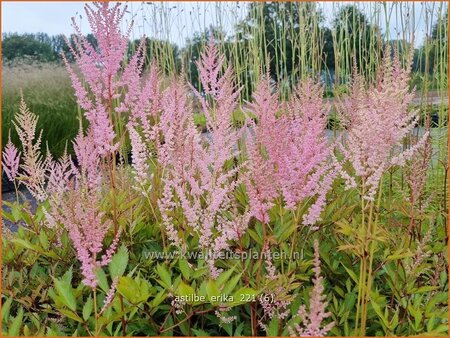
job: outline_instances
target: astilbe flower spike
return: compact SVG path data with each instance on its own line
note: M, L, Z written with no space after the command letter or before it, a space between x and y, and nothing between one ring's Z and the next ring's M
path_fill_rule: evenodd
M377 84L370 84L366 89L363 76L357 73L355 66L353 83L350 94L342 100L338 107L346 131L341 148L345 161L350 163L356 176L360 178L364 191L363 199L373 200L377 190L382 174L393 165L403 166L406 160L410 158L418 149L423 148L429 135L428 130L415 145L403 152L402 141L412 130L418 122L418 111L408 109L414 97L414 91L409 91L409 78L411 66L411 56L407 68L403 68L397 53L391 61L391 52L389 46L386 50L382 69L379 74ZM348 188L356 186L355 180L347 183ZM344 177L348 178L352 176L351 172L343 172Z
M238 91L234 88L231 68L227 68L222 75L220 74L223 58L218 52L214 43L210 41L198 65L207 99L194 90L202 105L203 111L207 119L208 139L203 141L200 132L194 125L192 109L187 101L186 89L182 83L174 83L165 92L163 96L159 128L162 135L162 141L158 148L158 158L165 171L163 195L159 202L163 220L170 238L175 245L181 245L177 227L186 229L184 224L176 224L171 217L175 210L182 210L191 234L199 237L200 247L208 252L210 256L208 263L213 276L217 276L219 272L214 266L215 256L219 252L228 248L230 240L237 239L247 227L249 212L239 213L236 207L234 192L240 181L236 176L241 166L230 166L237 154L236 144L242 133L234 130L231 124L231 117L237 103Z
M248 122L250 130L253 130L253 134L246 135L246 147L248 158L248 174L244 176L245 183L250 202L250 210L252 215L260 221L264 223L269 223L269 218L268 211L273 205L274 200L278 195L274 160L267 153L273 154L279 150L273 147L276 143L272 142L278 137L277 132L278 131L276 114L280 107L278 97L278 91L272 93L272 89L269 76L264 76L258 84L253 95L254 100L249 106L249 111L257 117L258 121L258 125L251 118ZM269 149L262 149L267 146Z
M100 312L101 315L111 304L115 297L118 283L118 277L115 277L105 298L103 306Z
M40 148L41 146L42 129L36 140L36 130L38 118L36 115L29 110L22 96L19 108L19 113L15 115L15 120L13 123L22 145L23 155L23 163L19 166L22 170L22 180L29 191L38 201L44 201L48 196L45 187L47 165L47 161L42 156Z
M2 166L8 178L12 182L14 182L18 174L21 154L16 147L11 141L10 133L8 137L8 142L3 152L2 157Z
M145 143L142 139L140 135L130 123L127 127L129 132L132 149L132 163L134 170L136 184L135 189L136 189L146 194L149 188L149 166L147 162L150 154Z
M90 27L97 41L98 46L94 47L82 33L79 27L73 19L73 26L76 32L74 46L67 40L69 48L83 79L87 85L86 89L80 77L64 55L62 55L72 81L79 105L85 110L85 115L90 124L98 153L103 156L113 153L119 148L115 142L116 134L113 128L114 114L129 113L129 122L134 128L139 121L147 138L156 136L149 119L154 116L159 109L160 102L159 83L159 75L155 63L152 63L148 76L144 82L141 78L145 59L145 37L143 37L137 49L125 67L123 67L123 62L127 52L129 35L132 27L131 22L126 33L122 34L119 26L128 7L117 3L111 7L108 2L96 2L85 6L86 13ZM113 108L113 99L122 98L118 106Z
M308 336L313 337L324 336L332 329L335 324L334 321L322 327L322 322L332 314L330 312L326 312L326 308L329 303L325 301L325 295L323 295L324 290L323 281L323 277L320 275L321 271L320 265L319 244L316 239L314 242L314 277L313 281L314 285L310 295L310 300L309 311L307 311L305 305L301 305L298 311L297 315L302 320L301 324L294 324L293 327L289 327L290 336Z
M69 236L75 248L77 257L80 260L82 273L84 277L83 283L91 288L95 288L97 284L96 269L101 266L109 263L111 254L104 254L109 256L109 260L104 257L99 259L98 255L102 252L103 241L111 225L111 221L105 218L104 212L99 211L100 196L98 191L89 191L85 189L74 189L65 194L64 198L60 201L59 206L56 210L52 207L52 216L68 230Z
M311 80L300 83L290 100L286 105L279 104L278 91L273 92L268 74L260 81L254 94L254 101L249 107L250 113L257 117L258 123L249 122L255 135L249 134L246 142L250 165L246 177L246 185L252 207L252 215L264 223L269 222L268 211L272 205L275 198L281 195L288 209L295 209L300 203L312 198L317 198L303 218L304 224L313 225L320 219L320 213L325 203L325 198L336 175L336 163L332 159L331 148L326 139L325 130L327 114L329 107L323 103L323 89Z

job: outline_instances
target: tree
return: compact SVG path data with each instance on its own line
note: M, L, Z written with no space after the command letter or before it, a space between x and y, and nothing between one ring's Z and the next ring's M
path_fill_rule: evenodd
M3 34L2 45L2 55L4 59L10 61L19 58L28 57L34 60L47 62L56 60L56 55L51 44L51 40L48 35L43 33L33 34L20 34L15 33L11 34Z

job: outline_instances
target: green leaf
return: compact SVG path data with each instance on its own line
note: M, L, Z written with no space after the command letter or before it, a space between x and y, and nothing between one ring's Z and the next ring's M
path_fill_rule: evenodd
M125 246L123 244L112 258L109 264L109 271L112 279L119 277L123 275L126 269L128 263L129 255L127 250Z
M71 285L73 274L72 267L70 267L64 274L61 279L62 282L68 285Z
M242 336L242 331L244 327L244 322L241 322L236 329L234 333L234 336Z
M414 289L412 293L425 293L433 291L439 288L438 286L433 286L429 285L427 286L423 286L416 289Z
M275 315L270 322L268 327L267 336L274 336L272 337L278 336L278 333L279 323L278 319Z
M64 315L80 323L83 323L82 317L81 319L75 312L65 309L59 309L60 312Z
M128 276L124 276L119 278L119 280L117 288L118 292L124 296L127 300L133 300L135 296L139 293L139 287L136 281L132 278Z
M15 238L10 241L24 248L32 250L36 250L36 246L29 242L19 238Z
M102 290L106 293L109 291L109 286L106 275L103 269L101 268L99 268L95 271L98 282L98 284Z
M182 281L178 284L177 292L179 296L187 297L191 298L196 294L194 288L193 288ZM195 303L191 300L187 302L187 303L191 305Z
M155 297L152 301L151 303L151 307L155 309L153 310L157 310L158 305L162 303L166 298L166 292L165 290L161 290Z
M49 244L47 235L44 230L39 233L39 240L43 248L43 249L47 250L49 248Z
M247 231L252 238L260 245L262 246L263 245L263 241L262 237L258 234L252 229L248 229Z
M219 298L220 294L219 288L214 280L210 280L207 282L206 289L209 300L213 303L216 303L218 298Z
M40 247L22 239L19 238L15 238L10 241L20 246L30 250L35 251L46 256L51 258L58 259L59 257L52 251L44 250Z
M150 284L145 280L138 278L138 277L134 279L128 276L123 276L119 278L117 289L119 293L132 303L140 303L147 300L150 295Z
M389 328L389 322L382 312L382 311L379 304L375 303L377 302L373 300L371 300L371 303L374 310L380 319L381 319L384 326L384 327Z
M93 308L93 301L90 295L89 297L83 307L83 308L82 312L84 321L87 321L89 318L92 312Z
M358 284L358 279L354 271L353 271L348 268L343 264L342 265L345 269L349 275L356 284Z
M14 219L15 224L16 223L22 219L21 212L21 208L20 204L14 203L11 207L11 212Z
M12 297L9 297L4 304L3 303L1 308L2 314L2 322L4 321L8 321L10 312L10 309L12 301Z
M228 281L223 289L223 294L228 295L233 291L237 284L241 279L242 273L240 273L232 278L230 281Z
M8 336L19 336L22 323L23 319L23 309L21 306L16 317L14 318L8 331Z
M187 280L189 280L190 276L191 270L187 261L185 258L180 258L179 262L179 266L181 273L182 271L183 277Z
M414 254L410 252L405 252L404 249L399 249L392 254L388 256L387 255L386 261L397 260L403 259L405 258L412 257Z
M236 267L236 265L232 268L223 272L217 277L216 282L219 287L223 285L231 276Z
M63 280L60 280L53 277L55 288L59 296L64 305L65 305L70 309L74 311L76 311L76 300L71 286L67 279Z
M156 270L158 275L161 279L162 283L159 283L167 289L170 289L172 286L171 276L168 270L164 266L159 264L158 266L157 264Z
M339 312L340 317L341 316L345 313L347 312L347 313L353 310L355 302L356 302L357 296L354 292L350 292L345 295L344 301Z
M196 336L202 337L203 336L209 336L211 335L207 332L201 329L192 329L192 331L195 335Z

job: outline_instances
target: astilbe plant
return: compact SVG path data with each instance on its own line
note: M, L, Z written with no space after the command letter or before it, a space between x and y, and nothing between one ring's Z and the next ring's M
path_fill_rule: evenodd
M327 114L329 107L323 103L323 89L311 80L300 83L289 101L284 105L279 102L277 91L273 92L268 75L260 81L254 94L254 101L249 107L249 112L257 118L258 123L250 122L254 135L247 135L247 145L249 160L249 168L246 178L246 186L249 194L252 213L257 219L264 223L269 221L268 211L278 196L282 197L288 209L295 210L299 204L315 197L315 202L310 206L309 211L302 217L305 225L314 225L320 218L320 214L325 204L325 198L336 176L335 163L332 159L331 152L332 147L328 144L325 132Z
M54 165L54 169L62 173L65 169L73 179L68 184L67 175L57 174L64 182L60 188L71 187L62 198L52 198L52 210L49 214L54 222L61 222L68 231L76 249L78 257L81 262L86 285L95 287L97 282L94 273L95 268L106 264L114 252L122 231L117 224L115 198L113 193L113 206L114 241L102 258L97 257L100 253L104 239L111 227L111 222L101 210L101 200L107 186L114 190L116 185L116 154L119 147L124 141L124 135L117 135L114 126L121 123L127 123L133 151L133 162L136 179L136 188L146 192L149 188L148 179L147 148L134 128L139 121L149 138L152 131L148 121L158 103L158 73L153 65L146 82L142 81L141 76L145 54L145 38L143 38L137 50L126 66L124 61L128 46L131 24L125 34L121 33L120 25L127 7L117 3L111 7L106 1L85 5L86 13L90 27L99 45L95 48L82 33L73 19L73 26L76 33L73 46L68 42L69 47L75 61L76 68L63 56L79 105L85 112L89 125L86 131L80 130L73 144L78 166L67 167L67 159ZM115 104L120 98L120 104Z
M57 160L53 159L48 149L45 159L40 151L40 142L41 136L34 142L38 117L30 111L22 99L20 110L14 123L24 150L23 162L18 169L17 166L21 158L12 156L9 150L7 159L4 152L4 163L15 170L30 192L40 201L48 200L50 206L49 210L43 209L46 216L45 224L50 227L55 228L60 235L61 225L68 233L72 241L84 275L84 284L93 288L96 286L95 268L108 264L117 246L120 233L117 234L112 244L105 252L101 259L97 257L103 249L103 241L110 228L111 223L100 210L100 204L102 183L99 174L98 157L91 147L95 148L94 140L85 138L81 130L75 141L74 147L78 164L76 167L66 152ZM8 161L11 156L15 161Z
M63 225L68 232L76 251L77 257L80 261L81 265L81 270L84 277L83 283L94 289L97 285L96 269L100 267L108 264L117 247L119 235L116 237L112 244L102 256L98 257L103 249L103 242L107 233L111 227L111 220L108 220L104 213L99 210L100 200L101 196L99 192L80 189L73 189L68 192L60 202L57 208L52 209L52 213L53 220Z
M237 103L239 91L234 88L231 68L228 68L221 74L224 57L220 55L214 43L210 41L198 64L205 97L195 91L201 103L203 112L206 117L208 134L207 139L202 138L200 131L194 126L192 109L187 100L187 94L185 86L181 81L175 82L164 93L159 129L162 134L162 142L158 147L158 158L165 171L163 195L159 203L164 223L173 244L186 246L186 238L180 238L180 234L198 236L201 249L206 250L210 256L209 263L212 275L217 276L219 270L214 267L214 255L229 247L229 241L238 239L246 229L250 213L238 213L234 195L235 189L240 183L240 179L236 177L242 165L232 165L238 153L236 146L241 134L231 126L231 117ZM174 213L177 208L182 210L186 223L174 222Z
M346 188L357 188L360 194L361 202L361 226L359 230L359 249L361 261L356 319L356 334L365 335L367 314L373 276L372 271L373 261L378 235L378 221L375 213L380 210L382 189L381 188L383 174L389 169L395 166L404 166L408 160L420 149L424 147L427 142L429 135L429 130L411 147L404 151L402 142L417 124L419 119L418 111L410 108L415 93L409 89L409 81L412 59L412 53L410 53L406 67L403 67L397 52L392 59L391 50L388 45L385 51L383 63L375 83L366 84L362 75L358 73L355 65L354 70L353 81L349 95L343 98L337 107L346 131L342 137L342 142L339 147L343 156L342 165L341 175L347 181ZM378 191L378 196L375 207L375 197Z
M110 247L99 257L103 249L103 242L107 234L111 229L111 221L102 210L101 204L107 186L114 183L114 168L111 164L114 160L118 144L115 140L113 100L120 98L123 90L134 95L133 99L123 101L128 105L122 106L122 111L128 109L131 115L136 115L136 109L131 103L138 101L135 95L153 96L154 82L150 77L151 85L141 87L135 83L135 73L141 71L134 60L125 71L122 63L128 46L128 35L123 35L120 30L120 23L126 9L117 4L110 8L108 3L95 3L85 7L89 23L98 43L98 49L94 48L82 34L74 20L73 24L76 32L75 47L68 45L78 66L77 70L64 58L79 103L89 123L87 131L82 130L80 120L80 130L73 143L77 166L66 153L59 159L54 160L48 150L45 159L41 152L41 134L36 138L37 116L29 111L23 99L14 124L22 145L23 156L19 174L20 179L38 201L49 200L50 208L44 211L47 225L55 228L60 232L61 226L68 232L76 251L77 257L81 263L85 285L95 288L96 284L95 269L108 263L115 251L122 231L114 226L114 239ZM11 174L16 170L18 161L11 147L9 154L3 156L3 161ZM141 108L146 109L149 104L149 100L140 100ZM136 60L142 57L142 48L137 53ZM141 171L146 165L137 161ZM79 70L82 75L82 79L77 75Z
M409 108L414 97L414 90L410 91L409 86L410 71L412 59L408 58L408 66L404 68L398 55L391 59L391 49L387 47L385 53L384 61L375 84L366 84L363 76L354 69L353 81L349 95L344 98L337 107L346 131L342 144L340 148L344 156L344 161L349 162L353 172L343 172L343 176L347 179L348 188L355 187L357 182L352 178L353 174L360 179L360 185L362 189L362 197L367 200L374 200L382 174L392 166L397 165L402 166L416 151L424 146L429 134L428 130L414 146L404 151L402 141L413 129L417 125L419 118L418 111Z

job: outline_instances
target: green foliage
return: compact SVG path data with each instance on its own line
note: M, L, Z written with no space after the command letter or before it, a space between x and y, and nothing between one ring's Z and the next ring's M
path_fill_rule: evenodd
M27 207L16 203L8 204L11 212L4 212L3 217L20 224L18 231L3 237L3 252L2 319L4 335L235 335L250 335L255 332L252 321L264 320L268 331L257 329L256 334L289 335L287 327L301 322L299 318L291 316L297 313L299 306L310 302L312 249L309 244L314 237L319 239L324 283L331 319L336 323L330 335L353 335L359 280L359 257L364 254L361 238L365 236L359 226L359 195L354 191L347 191L337 182L331 194L320 225L321 229L317 234L294 226L295 218L281 205L276 205L271 212L274 221L264 230L259 222L253 223L242 239L242 250L261 252L263 230L274 243L272 250L281 253L302 252L302 257L295 260L276 259L272 262L282 274L274 281L267 278L263 259L223 259L217 263L224 271L214 280L209 277L207 265L203 258L179 255L152 258L149 252L164 253L164 249L154 246L154 241L159 242L161 234L153 230L154 225L148 204L138 205L132 194L119 192L123 217L120 223L124 228L121 244L108 266L98 269L99 286L94 290L81 284L82 276L66 231L59 228L49 228L42 224L44 203L32 215ZM447 320L448 306L447 247L444 235L438 235L445 226L445 220L436 221L431 231L433 240L424 244L409 240L402 228L391 224L397 220L410 218L408 207L402 211L390 201L388 192L384 191L374 254L373 284L369 301L367 335L446 335L448 331ZM289 300L289 317L285 320L264 318L262 300L270 300L276 289L275 298ZM223 307L227 307L226 316L236 316L236 320L225 324L214 314ZM103 306L115 278L119 278L110 306ZM426 256L416 266L418 247L423 245ZM134 216L138 223L125 216L130 207L134 208ZM127 173L122 173L121 186L126 187ZM435 220L435 211L431 209L424 213ZM398 192L392 198L395 202L402 193ZM428 231L428 227L423 227L421 237Z

